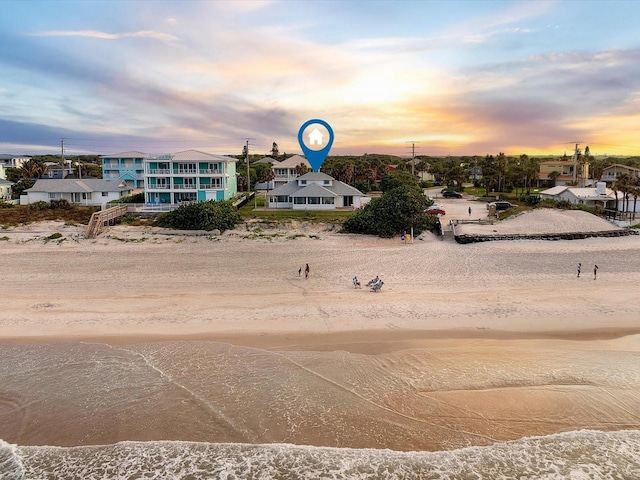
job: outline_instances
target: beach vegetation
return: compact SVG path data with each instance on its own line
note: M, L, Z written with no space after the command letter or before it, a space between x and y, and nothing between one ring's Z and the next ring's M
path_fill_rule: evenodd
M181 205L175 210L159 215L154 222L154 226L184 230L201 230L210 231L216 229L222 232L229 229L233 229L237 224L242 222L242 218L240 214L234 206L232 200L220 201L211 200L202 202Z
M1 238L0 236L0 241L8 241L11 239L7 236L2 236Z
M342 227L342 231L347 233L370 234L388 238L409 230L413 228L414 236L428 230L435 231L439 223L439 218L424 213L430 202L419 187L411 187L403 185L385 192L381 197L372 199L370 203L346 220Z

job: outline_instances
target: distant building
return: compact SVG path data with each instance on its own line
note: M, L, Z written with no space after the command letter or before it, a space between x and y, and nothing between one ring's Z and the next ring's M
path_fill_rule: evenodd
M334 210L340 208L360 208L362 204L362 192L321 172L309 172L269 192L268 204L269 208L287 208L295 210Z
M615 183L622 174L626 174L633 178L640 179L640 169L633 167L625 165L619 164L615 164L610 166L603 169L600 181L605 182L609 185Z
M562 186L558 186L539 192L540 199L550 199L558 201L564 200L574 204L583 204L590 207L597 207L601 209L614 209L616 201L615 192L611 189L606 187L605 182L600 182L594 187L585 187L581 188L577 187Z
M39 201L49 202L53 200L66 199L70 204L100 206L109 202L131 194L132 187L126 186L121 187L118 182L92 178L87 178L83 179L37 179L34 186L24 191L20 198L20 205L27 205Z
M128 151L125 152L102 156L102 175L104 180L113 180L130 186L135 189L144 188L144 160L150 155L136 151Z
M16 157L9 155L0 155L0 163L6 168L20 168L20 166L32 158L31 157L25 156Z
M173 154L157 155L144 158L145 194L145 203L150 204L161 204L176 205L181 203L211 200L228 200L237 194L236 159L226 156L212 154L195 150L187 150Z

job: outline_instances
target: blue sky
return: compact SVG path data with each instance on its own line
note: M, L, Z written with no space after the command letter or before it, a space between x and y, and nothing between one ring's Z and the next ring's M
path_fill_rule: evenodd
M267 153L276 141L281 152L301 153L297 140L298 127L311 118L327 120L336 134L331 154L385 153L409 156L409 142L416 142L418 155L561 154L577 140L597 155L640 155L640 36L637 32L640 2L632 1L482 1L287 1L159 1L3 2L0 29L0 153L57 153L64 137L66 154L108 154L131 150L167 154L188 148L223 154L239 154L247 137L253 153Z

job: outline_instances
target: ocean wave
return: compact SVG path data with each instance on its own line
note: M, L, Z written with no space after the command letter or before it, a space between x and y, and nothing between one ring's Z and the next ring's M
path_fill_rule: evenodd
M19 447L0 441L0 479L9 480L61 479L72 480L116 479L120 480L147 479L169 480L242 479L384 479L466 480L530 478L554 480L567 479L630 480L640 478L640 430L605 432L584 430L541 437L533 437L481 447L470 447L452 451L430 452L403 452L369 449L347 449L279 444L256 445L246 444L218 444L171 441L153 442L123 442L112 445L75 447Z

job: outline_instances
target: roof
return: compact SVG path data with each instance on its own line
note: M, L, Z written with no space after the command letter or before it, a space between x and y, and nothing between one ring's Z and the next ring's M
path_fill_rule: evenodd
M307 159L299 155L295 155L274 165L275 168L294 168L301 163L306 165L309 169L311 166Z
M142 158L147 157L150 155L148 154L137 151L128 151L126 152L116 153L114 154L101 156L101 158Z
M7 180L5 179L1 179L0 177L0 185L13 185L14 183Z
M300 176L295 180L321 181L328 180L334 180L333 177L329 176L329 175L322 172L309 172L305 174Z
M637 172L640 172L640 168L638 168L626 165L620 164L614 164L607 167L603 168L603 172L606 171L611 170L620 169Z
M313 196L330 196L337 197L338 195L327 188L316 183L311 184L303 187L298 190L290 195L295 196L302 196L306 197Z
M203 161L226 162L234 162L238 161L234 158L226 156L213 154L191 149L175 153L176 154L171 155L173 161Z
M90 178L82 179L38 179L32 188L25 190L27 192L67 193L95 192L99 191L101 192L130 191L134 187L119 187L119 181Z
M553 196L558 196L565 192L565 191L576 198L583 200L615 200L615 195L612 189L608 188L605 189L605 195L600 195L596 187L579 187L557 186L540 192L540 195Z
M351 186L336 180L329 176L321 172L310 172L270 191L268 195L281 196L300 196L301 191L305 191L301 195L310 196L363 196L363 193ZM302 187L298 183L299 179L311 180L309 176L316 175L320 177L314 179L318 181L323 180L332 180L332 185L320 185L316 183L311 183ZM321 190L316 189L318 186Z

